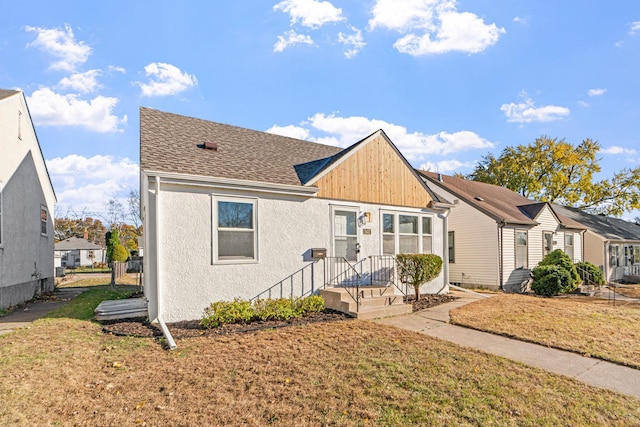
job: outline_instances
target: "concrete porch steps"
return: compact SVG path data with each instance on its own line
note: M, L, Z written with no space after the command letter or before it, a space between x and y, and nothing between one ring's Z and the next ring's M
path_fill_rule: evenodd
M360 286L359 291L360 306L358 310L356 302L349 292L350 291L355 295L356 287L348 288L341 287L327 288L319 291L320 295L325 299L325 307L348 314L359 319L372 319L407 314L412 312L412 306L409 304L405 304L402 295L395 295L393 287L375 286Z

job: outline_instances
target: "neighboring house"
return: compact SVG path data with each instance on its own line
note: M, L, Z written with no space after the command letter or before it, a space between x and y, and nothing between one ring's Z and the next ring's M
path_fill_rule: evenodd
M531 270L551 251L561 248L574 261L582 261L582 237L585 227L565 216L558 214L550 204L533 201L503 187L430 172L419 171L434 192L440 196L455 203L449 219L449 283L469 287L482 287L519 292L524 281L528 279Z
M54 227L52 215L56 198L24 96L23 92L10 90L0 90L0 308L6 308L29 300L39 293L51 291L54 287Z
M640 276L640 225L617 218L590 214L577 209L554 205L555 210L580 223L587 228L584 238L584 260L592 263L599 267L604 273L606 280L611 281L621 280L626 276Z
M93 266L95 262L104 262L103 249L101 246L91 242L84 238L76 237L72 237L55 243L55 249L56 255L60 256L61 260L61 266L68 268L89 267Z
M450 206L436 198L382 130L344 149L153 110L141 107L141 199L144 233L145 295L149 302L149 315L151 320L170 321L201 318L205 308L213 301L254 298L275 284L274 293L283 288L297 294L317 289L341 274L346 277L356 270L372 278L380 272L375 266L377 261L399 252L436 253L445 259L443 273L422 288L425 293L448 292L446 264L446 218ZM349 263L332 263L338 259L347 259ZM344 270L326 272L337 265Z

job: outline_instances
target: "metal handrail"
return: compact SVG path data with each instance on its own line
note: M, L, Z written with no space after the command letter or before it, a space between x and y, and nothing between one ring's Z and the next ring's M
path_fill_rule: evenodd
M327 257L323 258L325 267L324 270L325 278L323 287L332 284L338 279L343 278L348 279L347 275L351 269L356 276L355 286L347 286L343 284L341 285L334 284L334 286L342 286L356 303L356 311L359 311L360 301L360 282L362 274L344 257ZM341 270L339 273L333 276L328 280L326 279L328 270L329 270L331 261L335 266L336 261L345 264L346 268ZM364 259L355 264L361 266ZM354 287L355 289L355 295L351 292ZM343 279L340 283L344 283Z
M250 301L261 299L265 297L271 299L273 294L278 295L278 289L279 291L279 298L285 298L285 287L288 281L289 298L292 299L294 296L294 279L298 276L300 276L300 293L299 297L303 297L307 295L311 295L315 292L314 285L314 266L317 262L317 260L306 265L290 275L281 280L259 294L250 299ZM305 270L310 269L310 274L311 280L310 289L305 292Z
M387 287L391 284L406 298L408 291L399 286L396 279L397 277L397 260L395 256L391 255L374 255L369 256L370 264L371 284L382 284Z

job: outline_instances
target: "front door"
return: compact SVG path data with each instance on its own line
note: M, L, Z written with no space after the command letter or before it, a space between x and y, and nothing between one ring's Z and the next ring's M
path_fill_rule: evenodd
M349 261L357 261L358 244L357 227L357 213L354 211L336 210L334 213L334 256L339 257L343 257Z

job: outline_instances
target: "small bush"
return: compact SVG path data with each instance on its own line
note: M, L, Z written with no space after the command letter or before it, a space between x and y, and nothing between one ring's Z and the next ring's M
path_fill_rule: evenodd
M440 273L442 269L442 258L434 254L397 254L396 259L398 264L399 274L403 282L411 284L414 288L416 300L419 300L419 288L424 284L436 278Z
M285 298L280 299L268 299L256 300L253 305L256 318L261 321L272 320L288 320L301 315L297 312L294 306L294 302L292 300Z
M126 248L122 245L116 245L113 249L111 261L122 262L126 261L129 257L129 253Z
M573 283L570 274L564 268L554 265L542 265L533 269L532 273L533 277L533 281L530 288L538 295L546 296L548 297L567 292L573 289Z
M248 301L235 298L232 302L224 301L213 302L205 311L203 317L199 323L203 326L209 328L217 327L225 324L240 323L247 323L258 320L262 321L273 320L288 320L299 317L311 312L319 312L323 311L325 307L323 298L319 296L311 296L294 300L286 298L276 299L266 299L256 300L252 303Z
M321 312L325 309L325 305L324 300L321 296L313 295L308 297L299 299L295 302L296 311L303 315L308 313L317 312Z
M559 249L557 249L546 255L543 259L539 264L539 266L555 265L564 269L569 273L571 281L571 288L564 292L568 292L576 288L581 281L575 266L572 261L566 253Z
M591 284L601 286L606 284L603 273L598 267L593 264L589 262L581 262L575 264L577 270L579 275L584 282L585 280L585 284Z
M205 309L204 315L200 323L205 327L210 328L232 323L246 323L252 320L254 316L254 311L250 302L238 299L234 299L232 302L222 301L215 302Z

